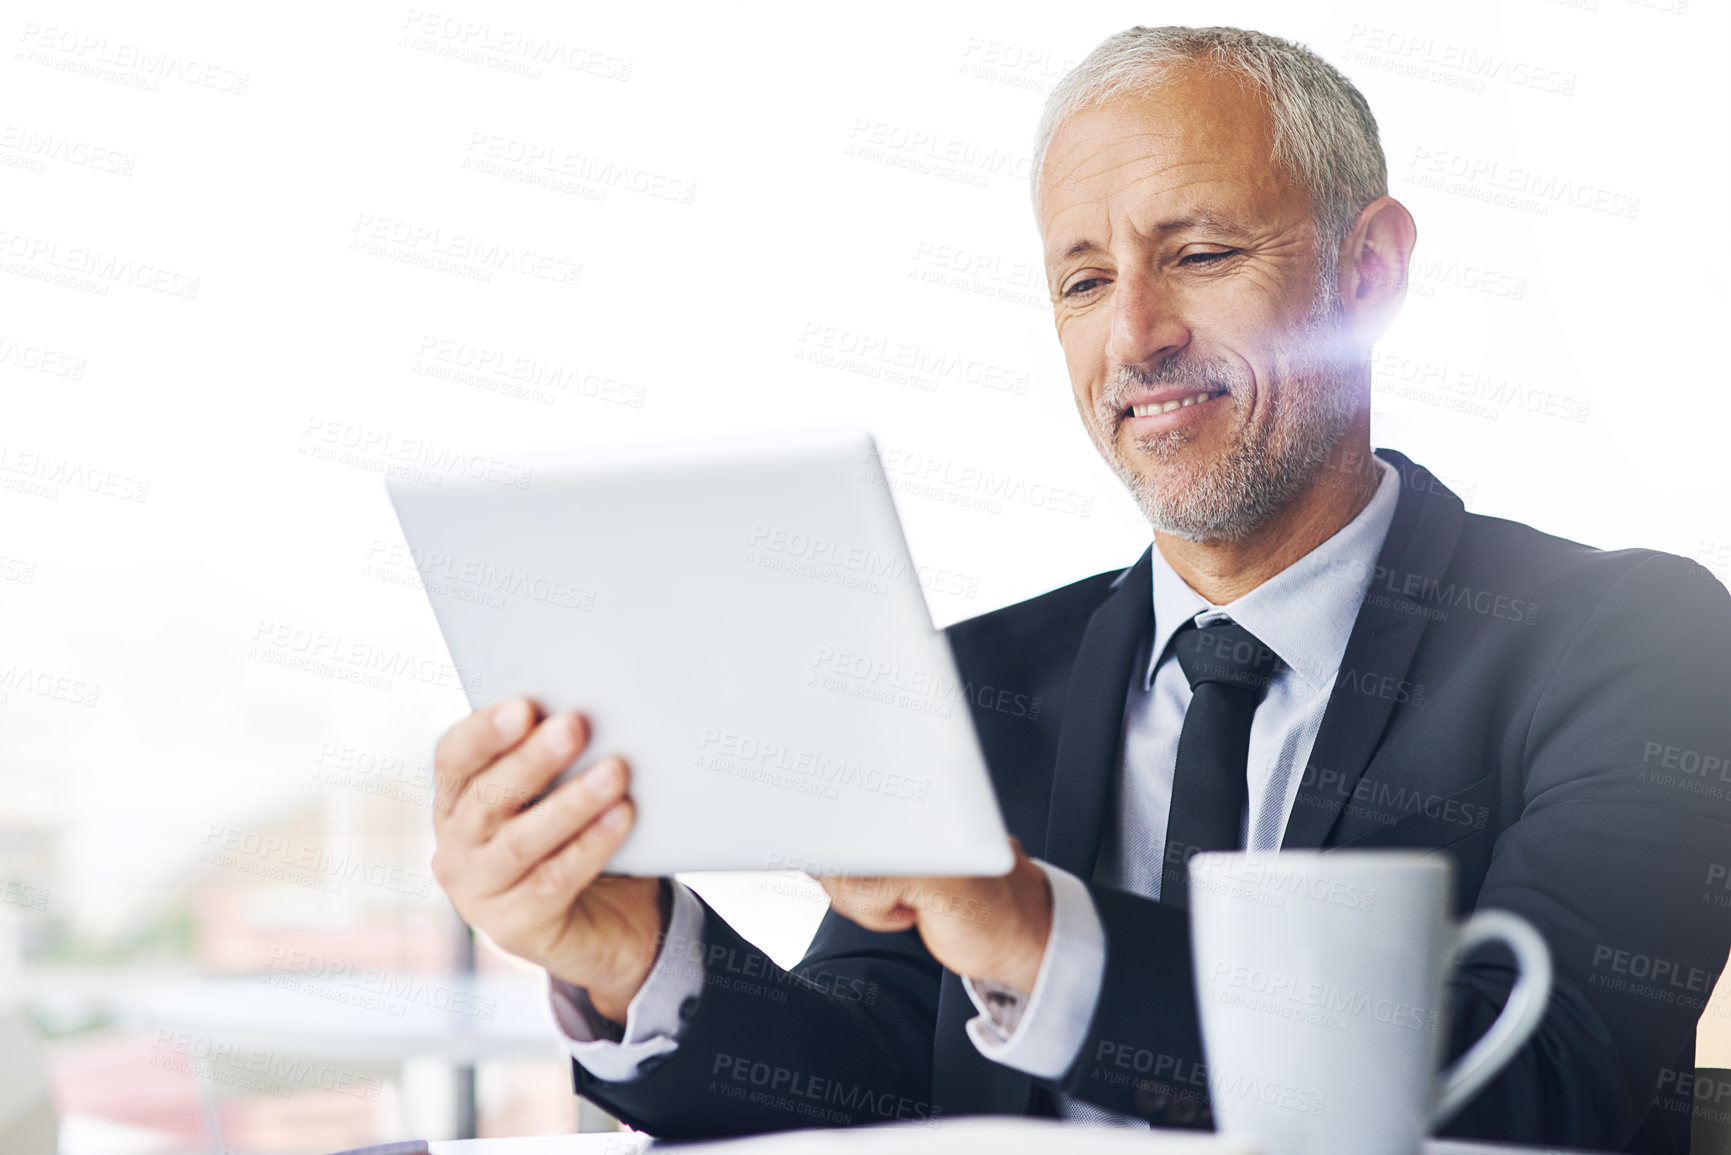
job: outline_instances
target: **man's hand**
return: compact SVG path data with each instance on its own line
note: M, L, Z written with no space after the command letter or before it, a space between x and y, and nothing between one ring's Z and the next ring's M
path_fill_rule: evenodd
M1032 992L1053 922L1053 900L1044 871L1021 851L1018 841L1011 839L1016 862L1007 876L992 878L829 877L819 880L829 894L834 910L873 931L894 932L917 926L927 948L947 969L969 978L993 980L1025 993Z
M553 976L585 989L598 1013L623 1023L629 1003L651 971L668 915L658 879L598 877L633 826L635 810L628 794L628 767L617 756L602 760L530 805L560 771L571 765L589 742L588 723L578 714L556 714L533 726L540 712L527 700L517 697L474 712L448 729L436 747L435 849L431 870L461 917L510 952L546 968Z

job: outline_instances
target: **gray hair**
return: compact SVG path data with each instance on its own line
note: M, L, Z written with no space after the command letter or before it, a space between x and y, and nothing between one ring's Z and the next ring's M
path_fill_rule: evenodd
M1387 194L1386 164L1374 118L1365 97L1336 69L1304 45L1256 31L1223 27L1136 27L1115 34L1100 44L1057 85L1046 102L1036 134L1031 189L1036 214L1040 205L1040 173L1051 139L1059 126L1074 114L1119 98L1141 95L1165 82L1179 66L1198 62L1213 65L1249 83L1268 102L1274 125L1273 161L1311 196L1319 257L1330 280L1340 248L1362 208Z

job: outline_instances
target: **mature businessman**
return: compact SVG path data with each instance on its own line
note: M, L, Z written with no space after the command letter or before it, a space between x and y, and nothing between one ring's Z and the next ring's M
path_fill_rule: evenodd
M950 628L962 677L1042 697L1038 720L978 708L974 716L1018 856L1002 879L826 879L833 904L803 962L784 973L681 885L599 875L633 823L625 750L526 810L498 801L536 794L587 742L583 719L507 700L457 723L439 743L436 874L461 915L508 950L547 967L580 1092L652 1133L697 1136L958 1113L1026 1113L1158 1126L1210 1126L1184 904L1184 864L1196 847L1409 847L1445 852L1458 867L1461 906L1513 909L1541 930L1555 958L1555 990L1538 1034L1448 1130L1455 1134L1640 1151L1684 1151L1694 1024L1731 945L1731 921L1704 893L1731 856L1731 597L1695 562L1647 550L1601 551L1465 509L1422 465L1368 444L1369 350L1402 305L1416 225L1391 197L1372 112L1350 82L1304 47L1235 29L1135 28L1108 39L1053 92L1038 132L1035 202L1056 323L1085 429L1149 518L1154 544L1134 563ZM1472 954L1451 988L1450 1051L1462 1052L1498 1013L1514 977L1504 956ZM1224 734L1193 709L1212 658L1260 654L1248 727Z

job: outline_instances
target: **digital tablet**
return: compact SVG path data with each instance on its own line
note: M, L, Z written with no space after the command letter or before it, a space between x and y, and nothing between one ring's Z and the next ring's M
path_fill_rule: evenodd
M1005 830L947 639L933 627L874 443L863 430L827 431L511 458L510 466L430 485L410 477L387 477L388 493L471 707L522 694L549 711L578 709L590 719L594 737L572 772L612 752L629 761L638 823L607 869L640 876L711 870L804 870L814 874L1000 875L1013 865Z

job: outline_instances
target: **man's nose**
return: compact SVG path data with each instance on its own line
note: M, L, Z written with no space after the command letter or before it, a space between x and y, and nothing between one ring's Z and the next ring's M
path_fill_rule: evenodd
M1146 275L1134 273L1121 277L1114 287L1112 327L1108 351L1113 360L1124 365L1145 367L1184 346L1188 341L1188 332L1173 294Z

